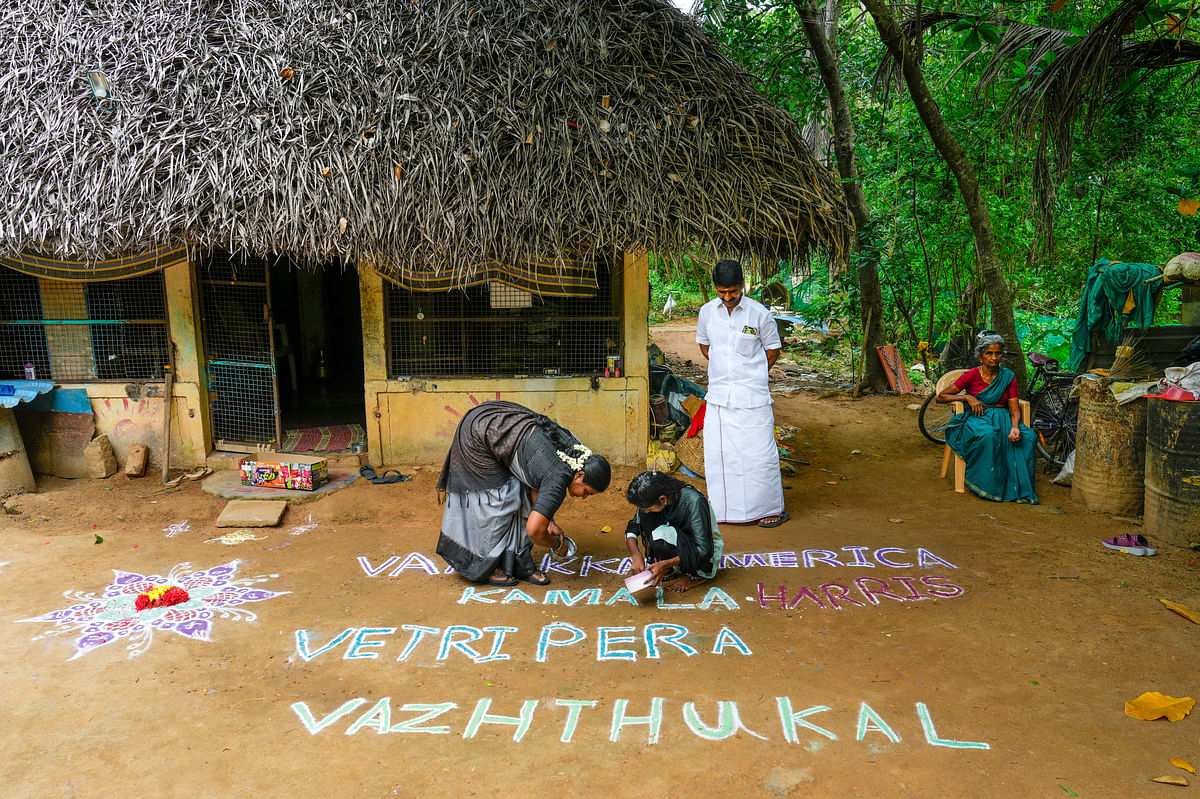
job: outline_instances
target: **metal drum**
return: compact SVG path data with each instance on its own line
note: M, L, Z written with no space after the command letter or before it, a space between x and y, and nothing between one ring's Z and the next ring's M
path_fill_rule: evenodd
M1146 534L1181 547L1200 541L1200 402L1178 401L1152 398L1148 401L1145 464L1145 511L1143 523Z
M1080 397L1074 471L1071 491L1072 499L1084 505L1089 511L1136 517L1142 514L1144 493L1144 472L1146 460L1146 399L1138 399L1118 406L1105 380L1080 379L1079 384Z

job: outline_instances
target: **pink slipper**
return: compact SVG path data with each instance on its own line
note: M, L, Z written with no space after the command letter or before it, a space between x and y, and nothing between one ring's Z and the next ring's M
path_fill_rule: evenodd
M1101 541L1102 545L1108 548L1137 556L1154 556L1158 550L1150 546L1146 538L1140 534L1123 534Z

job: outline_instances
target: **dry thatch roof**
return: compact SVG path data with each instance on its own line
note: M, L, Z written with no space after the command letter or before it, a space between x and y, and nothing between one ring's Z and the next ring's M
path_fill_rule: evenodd
M850 225L836 178L805 150L793 119L755 94L752 84L696 25L662 0L95 0L14 0L0 15L0 255L36 248L85 257L179 244L374 262L402 272L463 272L489 257L513 264L526 257L546 260L613 247L671 250L697 244L718 252L794 253L813 245L840 254ZM105 72L114 102L98 104L88 86L87 69Z

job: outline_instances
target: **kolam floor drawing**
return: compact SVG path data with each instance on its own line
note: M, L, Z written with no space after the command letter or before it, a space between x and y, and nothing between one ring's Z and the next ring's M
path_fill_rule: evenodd
M1040 476L1038 507L996 504L957 494L937 474L941 451L923 442L907 397L825 397L813 391L776 396L776 418L798 428L795 457L810 463L784 479L790 520L778 528L724 526L726 561L717 578L684 594L634 600L623 588L630 571L621 531L632 512L622 494L636 470L618 469L608 493L566 503L557 519L580 547L574 560L545 563L552 584L497 589L464 583L434 552L440 519L434 468L395 464L414 480L387 486L359 480L339 492L288 510L281 524L225 546L210 542L223 501L190 482L161 495L149 481L42 479L36 493L11 499L0 519L0 756L4 797L459 797L466 796L577 797L1157 797L1180 789L1150 780L1182 772L1169 758L1200 762L1200 717L1145 722L1125 715L1124 703L1152 690L1174 697L1195 697L1198 626L1165 608L1159 598L1200 609L1195 553L1162 545L1156 557L1134 557L1100 547L1099 540L1138 530L1130 521L1086 513ZM661 347L691 356L693 333L683 326L658 333Z

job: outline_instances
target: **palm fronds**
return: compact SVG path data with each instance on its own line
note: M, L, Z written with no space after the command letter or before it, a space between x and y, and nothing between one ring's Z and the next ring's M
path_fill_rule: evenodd
M1145 13L1150 0L1123 0L1082 38L1067 30L1031 25L998 15L988 20L1004 30L999 43L994 47L978 81L979 92L988 92L1012 73L1012 63L1019 58L1029 67L1030 79L1010 95L1005 111L1015 133L1032 135L1037 140L1032 177L1045 232L1049 234L1057 184L1070 166L1076 134L1086 133L1134 73L1171 68L1200 62L1200 42L1184 38L1184 24L1150 26L1150 38L1130 36L1138 19ZM910 11L901 24L907 40L919 47L923 37L976 16L947 11ZM883 93L900 84L899 66L887 56L875 72L875 91ZM1082 120L1082 132L1076 128Z
M216 0L136 0L102 4L87 0L18 0L0 9L0 233L0 254L37 249L77 258L178 244L371 263L384 270L469 276L480 261L560 260L597 251L699 247L726 253L796 256L812 245L841 257L851 229L836 177L809 154L791 117L755 93L752 79L720 54L717 44L664 0ZM100 108L87 86L87 70L104 71L114 100Z

